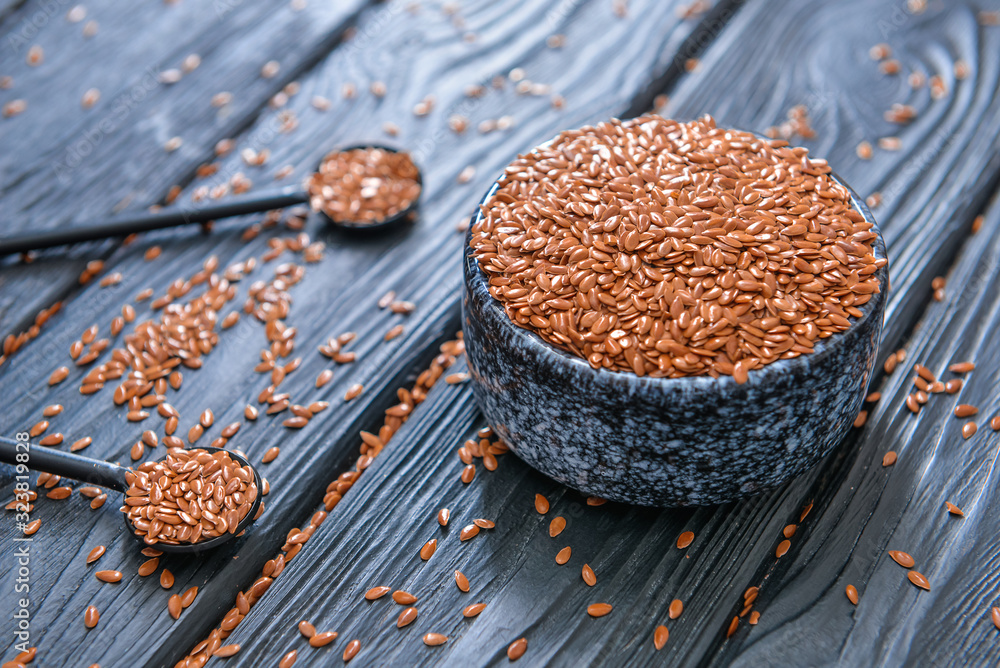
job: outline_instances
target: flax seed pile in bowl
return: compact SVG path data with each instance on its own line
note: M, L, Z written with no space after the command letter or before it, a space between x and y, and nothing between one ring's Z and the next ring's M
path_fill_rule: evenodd
M470 228L466 268L466 340L478 398L493 426L523 459L563 482L587 492L635 502L669 505L723 501L775 485L809 466L838 441L857 414L878 345L887 275L884 246L868 210L823 160L810 158L806 150L744 132L718 128L709 116L689 124L648 116L569 131L513 161L486 197Z

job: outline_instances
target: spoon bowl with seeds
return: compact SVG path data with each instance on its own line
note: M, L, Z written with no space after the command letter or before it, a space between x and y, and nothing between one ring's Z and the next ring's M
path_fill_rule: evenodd
M326 154L303 186L290 186L267 193L232 198L209 206L170 207L162 211L124 216L106 223L84 223L49 231L16 234L0 239L0 256L112 237L124 237L130 234L197 223L201 224L229 217L269 211L304 204L321 214L331 226L359 233L387 230L415 221L422 187L421 173L407 152L384 145L364 144L337 149Z
M29 442L0 437L0 461L10 464L115 490L124 494L122 512L128 531L145 546L152 546L168 554L194 554L215 548L242 534L258 516L262 508L262 481L259 474L244 456L224 449L208 447L191 449L171 448L162 460L144 462L134 469L51 449L34 447Z
M888 279L884 242L866 204L820 160L809 158L807 151L750 133L718 128L710 117L685 124L652 115L568 131L516 159L486 194L471 222L465 248L463 322L466 353L475 396L491 427L519 457L543 473L586 494L634 504L668 507L723 503L772 489L812 466L840 442L857 418L878 353Z

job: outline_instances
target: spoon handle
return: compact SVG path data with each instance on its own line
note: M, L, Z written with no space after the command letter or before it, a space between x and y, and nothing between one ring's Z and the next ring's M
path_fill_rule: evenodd
M42 447L33 446L28 442L17 441L4 437L0 437L0 461L16 466L23 465L32 470L45 472L123 492L128 488L125 478L126 468L104 461L91 459L74 454Z
M179 207L153 213L125 216L100 224L84 224L41 232L28 232L0 238L0 256L51 247L115 237L123 237L133 233L204 222L234 216L269 211L308 202L308 194L300 186L288 186L283 189L264 194L231 199L221 203L203 207Z

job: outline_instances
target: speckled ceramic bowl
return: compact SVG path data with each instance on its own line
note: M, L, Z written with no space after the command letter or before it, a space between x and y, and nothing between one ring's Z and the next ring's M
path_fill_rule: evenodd
M888 282L887 266L877 272L882 290L863 307L863 317L853 320L851 329L818 342L813 353L772 363L751 372L742 386L726 375L718 379L706 376L669 379L641 377L625 372L595 370L583 359L552 346L533 333L515 325L488 291L485 277L472 255L467 236L465 245L463 318L465 343L475 396L490 425L520 458L539 471L583 493L634 504L657 506L684 506L714 504L735 500L776 486L811 467L842 440L858 414L877 356ZM861 199L850 189L854 207L871 223L876 223ZM885 244L876 224L875 257L885 258ZM495 183L482 201L486 201L499 186ZM473 225L481 215L477 208Z

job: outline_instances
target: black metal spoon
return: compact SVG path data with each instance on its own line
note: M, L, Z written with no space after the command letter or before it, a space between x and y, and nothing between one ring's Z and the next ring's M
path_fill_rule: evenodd
M153 213L123 216L106 223L88 224L41 232L28 232L0 238L0 256L65 245L114 237L124 237L130 234L197 223L203 223L224 218L284 208L309 202L309 194L304 186L288 186L268 193L230 199L224 202L202 207L178 207ZM356 230L372 231L396 225L409 219L417 207L419 195L408 207L396 214L380 220L372 221L335 220L323 213L327 221L338 227ZM342 148L337 151L346 151L360 149L380 149L388 152L399 153L397 149L380 145L368 144ZM418 170L417 180L422 186L422 179Z
M114 464L44 447L39 447L4 437L0 437L0 461L16 466L22 464L31 470L43 472L115 490L124 494L129 487L125 479L127 468ZM257 496L247 514L234 532L227 532L219 536L195 543L185 544L171 544L159 542L149 546L136 533L127 516L123 512L123 518L129 533L146 547L153 547L166 553L177 554L189 554L202 552L219 546L240 534L253 522L262 502L263 483L259 473L246 458L230 450L226 450L228 455L241 466L249 466L253 472L258 491ZM210 453L223 451L219 448L205 447L199 449ZM17 457L18 453L27 455L28 462L18 462Z

